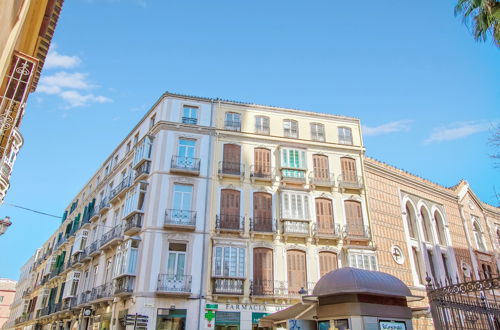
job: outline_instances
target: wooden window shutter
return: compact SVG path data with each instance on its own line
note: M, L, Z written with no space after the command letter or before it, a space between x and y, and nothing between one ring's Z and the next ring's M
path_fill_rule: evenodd
M273 253L272 249L266 248L254 248L254 272L253 276L254 284L254 289L255 293L260 294L268 294L273 292Z
M228 189L221 190L220 215L220 224L221 228L232 229L239 229L240 223L240 192L236 190Z
M349 234L364 236L363 220L362 215L361 203L357 201L347 200L344 203L345 206L346 220L348 227Z
M343 178L344 181L355 182L357 181L357 176L355 160L351 158L346 157L342 157L341 160L341 167Z
M288 287L289 293L298 293L301 288L307 289L306 256L305 252L298 250L288 250L287 253L287 265Z
M224 144L223 151L223 168L224 173L229 173L240 174L241 151L241 146L233 144Z
M315 178L327 179L329 178L329 174L328 157L324 155L313 155L313 164L314 174Z
M272 195L268 193L256 192L253 199L253 214L254 230L264 232L272 232Z
M271 171L270 166L271 168L270 157L270 151L269 149L261 148L255 148L254 151L254 162L255 160L254 169L255 173L263 175L269 175Z
M316 209L317 227L318 233L325 234L329 234L334 235L334 222L332 206L332 202L330 199L322 198L316 198L315 201Z
M337 269L338 264L337 261L337 254L332 252L321 252L319 253L320 273L320 277L321 277L326 274L333 270Z

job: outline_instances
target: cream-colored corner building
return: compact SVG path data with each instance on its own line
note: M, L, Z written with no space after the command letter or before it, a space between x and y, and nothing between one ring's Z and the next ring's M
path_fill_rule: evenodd
M16 157L23 143L23 138L19 129L25 109L28 94L36 89L37 84L56 26L62 6L64 0L1 0L0 5L0 202L2 202L9 187L10 177Z
M6 323L8 319L11 312L11 304L14 302L16 293L16 281L4 278L0 278L0 329Z
M345 264L374 270L378 268L369 224L363 174L363 148L358 119L166 93L155 104L103 163L66 208L61 225L26 265L19 285L20 293L15 303L16 311L9 321L9 329L125 329L127 318L137 314L147 316L148 329L226 329L233 326L243 329L254 329L261 317L298 301L300 295L309 292L322 274Z
M433 283L455 283L457 277L461 280L483 279L497 273L500 266L500 209L484 203L477 198L465 181L461 181L456 186L449 188L434 183L370 158L365 158L366 187L370 212L373 240L377 247L379 270L396 276L405 282L412 290L415 295L426 296L425 286L429 277ZM415 329L434 329L427 299L413 304L414 325Z

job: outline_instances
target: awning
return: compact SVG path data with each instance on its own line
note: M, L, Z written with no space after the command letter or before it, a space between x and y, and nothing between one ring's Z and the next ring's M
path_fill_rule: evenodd
M302 303L298 303L278 312L268 315L264 317L259 320L259 327L271 327L275 324L285 322L290 319L298 319L313 320L316 313L317 302L304 302Z

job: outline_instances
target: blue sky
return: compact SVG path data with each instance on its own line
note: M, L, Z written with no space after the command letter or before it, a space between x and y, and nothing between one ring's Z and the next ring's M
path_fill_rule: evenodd
M52 49L37 92L30 96L22 127L26 143L17 160L6 201L39 210L60 215L73 197L113 149L164 91L289 107L359 117L364 126L366 154L446 186L454 185L463 177L481 199L495 205L493 186L500 192L500 173L487 156L494 151L487 144L491 126L500 121L500 81L499 50L489 42L480 44L474 42L467 29L453 14L454 1L381 2L285 1L233 1L67 0L54 37ZM14 223L6 234L0 237L0 277L17 278L21 266L58 226L58 220L2 205L0 215L10 215Z

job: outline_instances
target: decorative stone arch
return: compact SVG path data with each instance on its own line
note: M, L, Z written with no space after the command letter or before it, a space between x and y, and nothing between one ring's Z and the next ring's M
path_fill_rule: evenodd
M405 196L402 200L402 210L403 216L408 232L410 238L417 240L419 239L418 232L418 228L417 212L418 208L409 196Z
M434 205L431 209L432 218L435 228L439 244L448 246L450 244L449 242L449 238L447 233L447 229L448 225L446 219L443 214L443 213L440 209Z
M421 200L417 203L418 209L418 213L420 220L420 222L424 239L424 241L432 243L434 243L434 240L432 226L432 222L431 220L432 216L428 207L426 203L422 200Z

